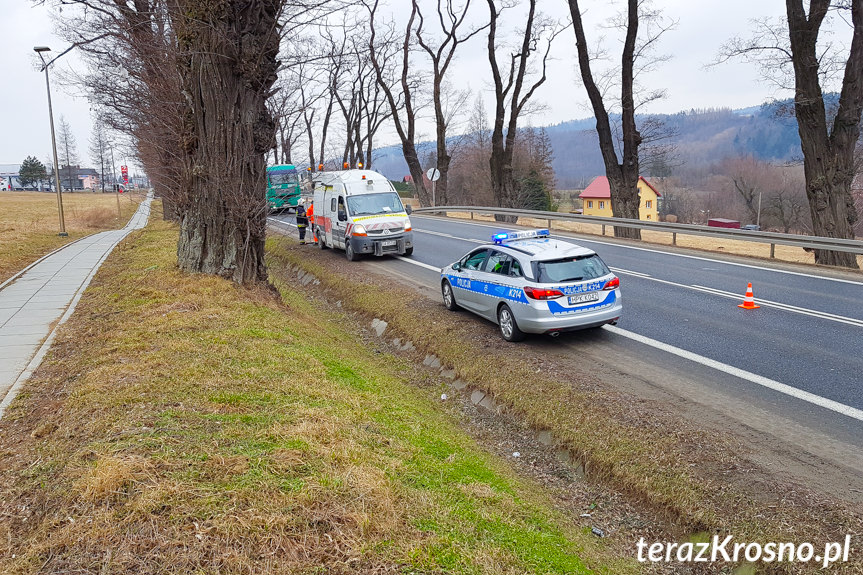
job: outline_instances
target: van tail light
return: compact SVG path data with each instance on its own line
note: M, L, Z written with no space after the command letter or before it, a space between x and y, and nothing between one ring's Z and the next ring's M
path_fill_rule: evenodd
M537 300L549 300L558 298L564 295L560 290L552 289L536 288L528 286L523 288L526 295L529 298Z
M610 280L606 282L602 289L605 290L611 290L619 288L620 284L619 277L615 277Z

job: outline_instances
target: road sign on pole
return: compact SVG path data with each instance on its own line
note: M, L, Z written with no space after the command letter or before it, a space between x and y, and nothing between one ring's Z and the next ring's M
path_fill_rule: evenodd
M432 207L436 206L435 201L435 182L440 178L441 172L436 168L430 168L426 174L427 178L432 182Z

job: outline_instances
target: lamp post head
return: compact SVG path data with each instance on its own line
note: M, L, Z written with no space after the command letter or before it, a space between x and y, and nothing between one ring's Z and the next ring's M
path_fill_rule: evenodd
M40 52L38 53L51 51L50 47L44 46L36 46L33 48L35 52Z

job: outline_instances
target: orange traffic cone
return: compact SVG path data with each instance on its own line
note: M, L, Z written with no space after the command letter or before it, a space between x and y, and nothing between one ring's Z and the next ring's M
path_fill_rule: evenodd
M743 303L737 306L744 309L756 309L760 307L754 303L754 295L752 286L752 282L748 283L746 294Z

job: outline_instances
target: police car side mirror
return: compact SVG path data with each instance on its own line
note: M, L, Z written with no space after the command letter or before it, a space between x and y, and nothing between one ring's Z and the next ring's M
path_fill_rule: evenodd
M405 206L405 210L408 215L410 215L412 212L412 207L409 203Z
M461 265L459 262L455 262L457 263L452 264L451 268L455 271L457 271L461 269Z

